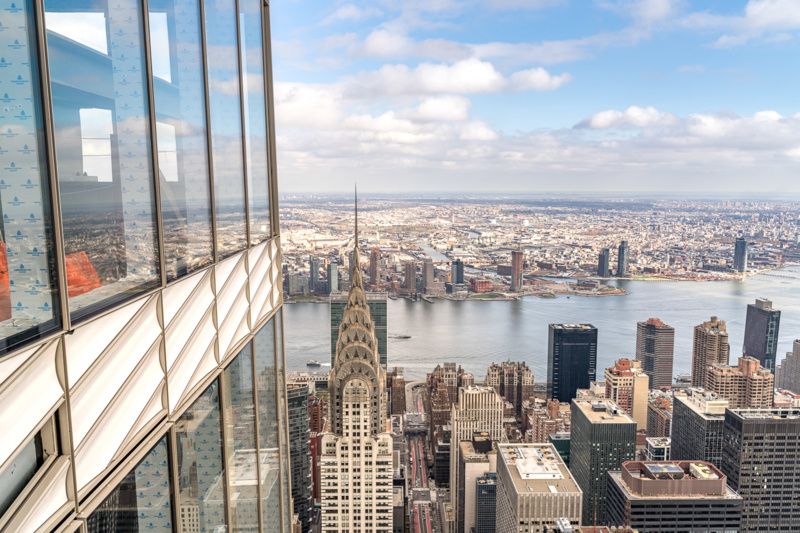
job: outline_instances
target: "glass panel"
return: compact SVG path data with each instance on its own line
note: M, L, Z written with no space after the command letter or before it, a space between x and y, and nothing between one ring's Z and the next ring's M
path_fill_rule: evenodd
M242 151L242 130L235 5L233 0L218 0L204 3L206 31L210 117L210 126L212 134L212 145L218 255L227 256L246 247L244 188Z
M255 415L253 391L252 350L249 343L224 371L226 383L224 397L226 427L225 436L230 454L226 461L229 474L230 510L231 531L256 531L258 526L256 446L255 445Z
M278 477L280 460L279 455L276 402L275 355L273 322L269 321L256 335L254 341L256 373L256 382L258 389L259 443L260 449L262 487L262 505L263 523L265 531L279 531L281 526L280 517L280 488L278 484Z
M41 436L37 435L21 449L17 455L0 472L0 516L2 516L33 477L43 462L43 457L41 441Z
M178 471L180 498L179 516L182 524L182 531L197 533L225 531L225 521L224 474L218 381L215 381L180 418L175 424L178 463Z
M145 78L141 4L135 0L117 0L111 7L108 0L45 0L48 53L49 57L58 177L60 189L70 310L77 317L84 316L93 310L142 292L159 284L158 260L148 108Z
M42 113L40 101L36 45L32 2L22 0L0 9L0 28L3 40L3 51L0 60L0 351L5 351L57 327L57 296L53 265L50 205L42 139Z
M197 0L150 0L149 5L149 21L151 41L154 100L157 124L157 140L162 214L167 280L172 280L210 264L212 260L212 246L209 168L207 156L204 74L201 41L199 4Z
M270 237L268 181L269 179L265 99L264 88L264 69L262 39L262 23L260 1L240 1L240 26L244 92L246 159L247 171L251 246Z
M291 531L290 493L289 492L290 458L288 442L287 404L286 391L285 358L283 343L282 309L275 316L277 343L277 350L279 405L278 404L281 457L282 464L281 475L282 494L284 494L283 501L284 531Z
M155 533L172 531L171 499L169 481L168 452L166 436L153 447L147 455L117 486L113 491L87 519L87 528L90 533L151 531Z

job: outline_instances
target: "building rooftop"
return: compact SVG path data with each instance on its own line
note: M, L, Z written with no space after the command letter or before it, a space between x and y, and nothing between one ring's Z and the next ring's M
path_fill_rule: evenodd
M674 400L679 400L697 414L706 419L719 419L724 417L725 411L729 406L729 402L715 393L701 388L690 388L683 391L676 391L674 395Z
M564 323L566 324L550 324L550 327L554 329L560 329L581 330L588 330L597 329L593 325L588 323L576 324L570 324Z
M800 408L780 408L750 409L744 408L742 409L733 409L729 411L734 417L744 420L760 419L769 420L792 419L800 419Z
M552 444L513 443L515 444L498 444L499 460L504 466L514 485L515 489L519 494L530 493L581 493L580 489L555 448Z
M606 423L610 424L635 423L631 416L629 415L612 401L608 400L591 399L583 400L575 399L573 401L576 406L591 423Z
M647 444L653 447L665 447L671 445L671 437L647 437L646 440Z
M656 462L640 461L627 461L622 464L622 471L608 472L612 480L621 489L629 500L643 499L688 498L740 499L740 496L727 486L727 478L719 469L709 462L701 461L660 461Z

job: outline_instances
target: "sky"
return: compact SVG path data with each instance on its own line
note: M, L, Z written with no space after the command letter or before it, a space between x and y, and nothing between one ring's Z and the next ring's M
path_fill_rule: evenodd
M375 0L368 2L301 0L273 0L270 7L279 181L282 193L351 191L354 181L364 192L494 192L601 191L771 194L800 193L800 0Z

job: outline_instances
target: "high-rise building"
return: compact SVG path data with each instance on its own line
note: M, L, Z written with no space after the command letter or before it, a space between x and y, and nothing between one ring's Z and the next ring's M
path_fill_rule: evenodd
M390 414L395 415L401 415L405 413L406 409L406 405L405 386L406 384L402 368L395 367L392 372L387 375L387 387L390 398Z
M513 292L520 292L523 288L524 253L520 250L513 250L511 253L511 279L510 290Z
M747 355L758 359L762 366L773 372L775 371L779 333L781 311L773 308L771 301L766 299L757 299L754 304L749 304L747 308L743 350L743 355Z
M568 432L570 427L570 408L569 404L559 402L551 399L546 401L546 403L539 399L534 399L532 405L528 404L528 408L523 413L523 428L525 431L525 441L535 443L548 442L548 437L553 434L566 431Z
M386 371L388 362L388 335L387 292L367 292L366 297L377 341L381 365ZM330 339L331 345L331 367L335 364L336 345L338 340L339 325L343 317L349 294L341 291L330 295L330 319L331 335Z
M800 339L796 339L793 344L793 351L786 354L786 356L777 367L776 376L776 381L777 387L797 393L800 389Z
M733 367L721 365L713 365L708 367L706 380L707 390L715 393L729 402L729 408L767 408L772 407L774 391L774 376L768 369L761 367L757 359L747 356L738 358L738 366Z
M719 319L713 315L710 320L695 326L694 331L692 366L692 387L704 387L708 366L715 364L728 365L730 349L727 330L725 321Z
M351 286L338 334L335 363L329 374L329 388L331 413L331 432L323 435L321 444L320 475L325 484L321 496L321 529L323 533L391 531L393 520L393 440L388 428L385 403L385 373L379 358L377 340L360 269L356 267L351 271ZM358 231L356 210L354 265L358 265Z
M309 289L312 294L320 290L320 276L321 262L318 258L312 257L309 260L310 269L309 274Z
M606 524L606 503L608 479L607 472L611 470L619 470L623 462L634 459L636 444L636 422L613 402L607 400L597 401L573 400L571 406L570 469L583 493L583 501L582 524Z
M622 464L621 471L609 471L608 512L608 524L627 527L649 533L702 532L739 532L742 510L742 498L727 486L725 475L712 463L701 461L629 461Z
M404 279L403 288L407 291L413 293L417 292L416 261L408 261L404 263Z
M434 269L433 260L430 258L425 258L422 265L422 288L423 292L428 291L432 287L435 280L434 275Z
M294 512L298 517L302 532L306 533L311 530L313 517L313 488L311 467L309 418L308 407L309 389L307 384L301 383L287 383L287 395L291 475L291 490Z
M458 390L458 402L452 406L451 415L450 475L451 501L454 518L459 516L458 488L460 487L459 472L461 441L470 441L475 433L486 433L490 441L499 441L502 437L503 399L493 388L484 386L470 386Z
M275 164L268 5L262 2L206 4L166 0L157 4L131 1L41 2L14 0L2 10L0 186L3 271L0 304L0 531L212 531L236 527L243 531L288 532L292 516L282 328L282 292Z
M671 446L671 459L676 460L698 460L707 461L713 464L720 464L722 453L722 439L724 424L724 414L729 405L727 401L710 392L700 389L691 388L684 391L676 391L674 395L673 406Z
M380 266L381 256L380 249L376 246L371 249L369 259L369 268L370 286L374 291L379 287L380 281Z
M740 236L736 238L735 243L734 258L733 267L736 272L746 272L748 268L748 244L745 238Z
M455 259L451 265L451 283L456 284L464 284L464 265L463 261L459 259Z
M329 295L338 291L339 284L338 281L339 276L338 273L338 265L333 262L329 262L327 269L327 285Z
M670 437L647 437L645 444L645 459L648 461L668 461L671 457L671 441Z
M474 533L496 533L496 500L497 478L496 472L488 472L482 476L478 477L475 483L475 504Z
M601 249L598 259L597 276L601 277L606 278L610 276L610 249L606 247L606 248Z
M459 485L455 490L458 503L455 521L456 526L455 531L471 532L475 525L477 497L476 484L478 479L490 472L495 472L497 453L494 451L492 441L488 433L475 433L471 440L459 442Z
M590 383L596 379L597 342L598 330L590 324L550 324L548 334L548 389L549 397L565 403L570 402L576 395L577 390L589 388Z
M522 412L522 403L533 396L534 388L534 377L532 371L525 362L515 362L507 361L500 364L500 365L493 363L487 368L487 373L486 384L493 387L503 398L514 406L516 416L521 416Z
M728 483L743 499L742 519L740 532L745 533L766 531L775 532L800 532L800 505L796 504L800 489L800 409L771 409L745 409L727 410L725 414L723 448L720 468L728 478Z
M638 429L646 429L647 425L648 395L648 376L643 372L640 362L623 358L616 361L614 366L605 370L605 397L615 403L636 421Z
M650 318L646 321L637 322L636 359L642 363L642 367L645 373L649 378L649 388L668 388L672 386L673 370L674 340L675 329L657 318Z
M496 533L542 533L545 527L553 525L562 517L577 523L581 521L582 493L575 479L552 444L515 444L498 444L497 473L497 498Z
M670 394L661 392L653 392L648 402L647 433L648 437L668 437L671 435L672 415L672 397Z
M629 253L628 244L627 240L622 240L619 245L618 250L617 264L616 277L624 277L628 275L628 271Z

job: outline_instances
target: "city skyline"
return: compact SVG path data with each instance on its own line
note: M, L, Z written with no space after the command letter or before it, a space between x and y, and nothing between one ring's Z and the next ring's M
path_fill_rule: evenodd
M274 8L275 96L281 187L283 192L347 190L355 177L365 192L562 190L583 192L608 190L710 192L724 184L726 191L783 193L800 191L793 177L800 162L800 114L792 95L798 82L798 70L786 67L797 62L800 5L786 0L731 1L641 0L578 2L563 0L466 2L339 3L299 0Z

